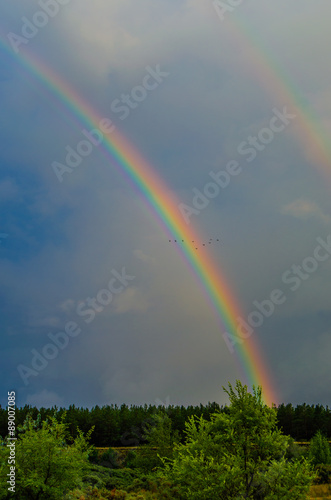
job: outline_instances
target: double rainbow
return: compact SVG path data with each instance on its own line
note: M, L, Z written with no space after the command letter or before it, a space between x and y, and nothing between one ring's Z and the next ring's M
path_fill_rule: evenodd
M179 201L160 178L155 171L126 138L115 129L109 137L105 137L100 147L111 163L116 165L134 184L140 191L168 235L172 235L176 239L189 241L202 239L196 231L186 224L178 208ZM239 308L219 267L207 251L196 252L194 247L182 245L181 250L187 263L204 289L217 315L222 330L236 335L237 317L242 315ZM49 67L25 50L21 52L17 60L25 70L42 84L44 88L64 106L66 110L84 126L90 129L99 127L99 123L104 117L100 116L90 104L81 98L74 89ZM254 335L236 346L236 353L249 385L262 385L265 402L270 405L277 402L271 379ZM300 115L305 126L303 140L314 144L320 154L323 165L331 158L317 135L313 137L305 114L295 102L289 88L278 79L278 86L273 79L273 89L277 97L294 104L296 112ZM262 54L253 49L256 56L256 64L263 69L269 83L275 76L273 70L264 64ZM2 42L3 47L9 50L6 44Z

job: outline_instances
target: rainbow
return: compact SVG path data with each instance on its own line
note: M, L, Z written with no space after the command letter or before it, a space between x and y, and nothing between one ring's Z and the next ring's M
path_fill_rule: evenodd
M179 201L147 162L131 144L115 129L110 137L105 136L101 146L103 152L111 162L117 166L140 191L165 231L175 239L189 241L202 241L198 232L186 224L178 208ZM193 246L180 245L180 249L187 264L202 286L217 316L222 331L232 332L236 337L237 321L237 316L243 316L219 268L207 251L197 252ZM100 122L105 118L101 116L85 101L80 97L74 89L50 68L25 50L21 52L17 59L26 72L41 83L46 90L62 104L79 123L90 129L99 127ZM245 382L250 386L262 385L264 401L269 405L277 402L276 394L257 342L254 335L236 346L236 351L239 367L245 377ZM10 48L1 40L1 45L11 54Z
M272 54L265 49L263 41L259 39L257 33L250 28L245 22L240 19L240 11L238 7L235 15L226 19L225 24L222 24L222 29L228 28L231 36L236 43L240 45L245 54L246 65L245 71L252 74L252 78L260 82L261 86L272 98L276 98L281 106L291 105L288 111L297 115L292 124L291 129L299 142L307 160L318 169L328 182L330 181L331 151L330 133L327 133L325 127L319 124L319 119L310 107L297 86L291 80ZM261 4L260 9L267 8Z

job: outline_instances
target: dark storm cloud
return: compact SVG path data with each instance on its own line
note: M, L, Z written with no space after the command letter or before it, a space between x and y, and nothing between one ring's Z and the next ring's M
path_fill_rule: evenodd
M273 289L283 287L288 299L254 334L263 347L266 360L282 400L327 403L330 373L324 365L328 344L330 261L324 263L293 293L282 282L283 273L312 255L318 237L327 238L330 216L329 185L321 178L296 135L301 123L294 121L257 152L251 163L240 151L240 145L269 125L275 108L291 107L291 102L279 102L255 75L254 60L247 61L245 51L239 49L227 22L241 15L282 65L310 106L314 107L326 131L330 125L330 68L322 62L327 59L329 31L323 24L316 37L316 29L329 18L330 8L323 2L301 2L300 9L282 0L265 8L261 0L244 4L221 23L212 6L193 0L185 2L125 1L70 1L25 45L27 50L47 63L105 118L112 119L119 130L134 143L182 202L191 205L197 190L203 194L211 174L224 169L229 161L237 161L242 171L190 220L208 238L220 233L223 245L213 250L216 260L225 273L246 319L256 301L267 299ZM115 402L154 402L156 398L180 403L205 402L222 398L220 387L238 376L235 362L222 337L222 330L198 285L137 191L97 149L59 183L51 164L64 159L67 147L75 148L82 138L82 124L72 120L34 77L26 74L8 54L2 60L0 81L1 125L1 230L9 235L0 245L3 328L2 346L7 377L2 390L17 388L21 404L101 404ZM41 352L46 343L72 320L83 329L26 387L17 371L17 364L31 364L31 349ZM88 324L77 313L77 306L107 288L112 269L120 270L124 267L136 279ZM148 68L157 66L170 75L122 120L112 104L141 84ZM2 32L22 33L22 16L31 20L40 6L21 1L4 5Z

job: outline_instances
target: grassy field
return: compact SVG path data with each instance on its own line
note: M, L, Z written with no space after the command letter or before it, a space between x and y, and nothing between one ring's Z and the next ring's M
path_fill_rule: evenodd
M331 484L326 484L328 485L315 485L311 487L310 494L310 499L313 500L318 500L327 499L331 500Z

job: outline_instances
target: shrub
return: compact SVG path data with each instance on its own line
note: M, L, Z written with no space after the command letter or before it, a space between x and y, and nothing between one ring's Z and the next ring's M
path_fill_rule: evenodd
M315 480L315 484L331 484L331 465L330 465L321 464L316 466L315 470L317 474L317 478Z
M288 447L286 451L285 458L288 459L298 459L306 455L306 451L305 448L295 443L294 439L290 436L288 439Z
M137 453L134 451L130 450L127 454L125 458L123 463L124 467L133 468L137 467L136 466Z
M118 468L119 466L117 458L118 458L117 455L116 451L111 448L110 447L107 451L102 454L98 464L104 467L111 468L111 469Z
M320 464L331 465L331 455L330 446L326 437L319 431L315 435L311 440L308 452L308 456L313 464L315 466Z

